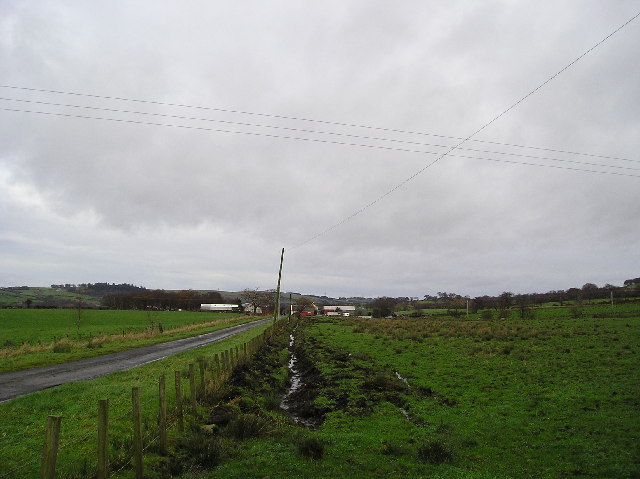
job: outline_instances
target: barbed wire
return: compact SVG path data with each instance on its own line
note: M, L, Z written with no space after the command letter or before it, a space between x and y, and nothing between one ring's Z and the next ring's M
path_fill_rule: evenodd
M3 479L9 477L18 471L19 471L25 468L26 466L34 464L42 459L40 455L41 454L35 454L30 457L30 459L26 461L17 467L7 472L0 475L0 479Z

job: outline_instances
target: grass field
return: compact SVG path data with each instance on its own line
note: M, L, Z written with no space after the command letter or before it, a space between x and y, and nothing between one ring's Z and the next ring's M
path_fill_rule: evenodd
M599 318L471 321L444 319L349 320L323 318L310 323L300 332L301 354L307 358L310 410L325 420L316 431L301 433L299 428L244 440L213 473L189 473L184 478L335 477L550 478L579 476L597 478L640 478L638 441L640 402L640 315L628 318L626 306L619 317ZM321 459L309 460L298 446L307 439L323 452ZM250 388L243 389L250 405L260 403ZM260 414L249 407L245 413Z
M208 398L208 406L182 437L173 432L169 457L160 457L150 444L147 477L192 479L217 478L367 478L371 477L444 478L640 478L639 432L640 428L640 305L586 305L577 319L567 308L536 310L536 319L518 320L515 310L509 320L458 319L435 317L386 319L314 318L306 320L296 331L295 352L304 373L293 413L319 425L311 430L294 424L278 406L287 386L288 332L277 337L248 364L236 369L228 384ZM154 439L153 397L158 374L184 368L191 358L227 347L219 343L126 373L45 391L0 405L0 466L19 467L27 457L34 463L41 440L45 415L62 412L67 430L63 429L62 478L90 477L95 446L81 442L95 433L92 409L100 397L114 398L115 431L111 447L117 466L124 469L114 477L133 477L122 452L130 448L126 421L119 417L127 414L131 383L142 383L147 406L146 435ZM228 425L202 427L220 406L233 415Z
M239 313L208 313L192 312L83 310L79 329L76 324L77 312L73 310L56 309L46 310L22 309L0 309L0 373L66 362L190 336L219 329L251 320L252 319Z

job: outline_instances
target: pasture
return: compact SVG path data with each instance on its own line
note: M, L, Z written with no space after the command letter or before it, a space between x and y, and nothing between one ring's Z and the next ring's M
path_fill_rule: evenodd
M289 331L273 338L271 344L234 372L227 384L213 392L182 436L172 431L168 457L161 457L151 444L147 473L151 477L179 477L183 479L228 478L311 478L396 477L477 478L640 477L640 457L637 445L640 426L640 308L637 304L585 306L577 318L570 308L536 308L533 319L519 319L516 311L511 311L508 319L467 319L438 317L375 319L315 317L305 319L295 331L294 347L303 386L293 397L293 406L286 414L279 406L288 388L287 375ZM152 395L161 371L181 369L198 355L220 350L224 344L215 345L94 381L44 391L0 405L0 442L5 465L20 466L20 456L39 448L44 417L53 412L64 415L63 424L76 424L79 434L91 434L91 414L86 414L100 397L114 397L116 418L127 414L127 393L132 383L144 384L146 398ZM78 442L76 432L67 430L63 458L65 478L85 477L92 470L95 445ZM124 427L119 425L111 445L120 472L113 477L133 477L125 456L117 452L130 448ZM209 426L216 405L223 405L233 417L228 425ZM312 429L295 424L288 415L305 419ZM153 409L146 410L152 417L145 426L153 440ZM259 330L231 341L242 341Z
M308 321L297 333L300 341L297 354L304 359L307 376L302 380L306 385L304 412L321 419L319 429L285 438L255 438L248 441L213 473L187 477L227 478L294 477L408 477L477 478L638 477L640 460L637 444L640 419L640 314L629 317L629 307L620 311L622 317L592 317L530 320L388 319L373 320L320 318ZM305 459L298 445L302 438L311 438L322 453L320 460Z
M0 309L0 373L60 363L172 340L212 331L251 320L239 313L211 313L168 311L133 311L53 309Z

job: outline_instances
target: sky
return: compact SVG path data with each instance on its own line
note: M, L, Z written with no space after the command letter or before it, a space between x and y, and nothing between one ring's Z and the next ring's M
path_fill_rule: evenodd
M90 2L61 0L32 2L3 0L0 11L0 286L46 286L59 283L126 282L151 288L232 290L275 288L281 248L285 248L282 291L335 296L422 296L444 291L467 295L538 292L581 286L588 282L617 285L640 274L640 19L635 20L496 120L490 122L638 13L638 1L381 1L130 1Z

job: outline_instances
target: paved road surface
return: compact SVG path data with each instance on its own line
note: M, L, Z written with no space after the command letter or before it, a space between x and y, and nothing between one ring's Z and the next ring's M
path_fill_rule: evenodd
M100 356L57 365L0 374L0 403L4 401L33 392L70 382L80 381L97 378L114 372L128 370L166 357L181 352L203 346L229 337L270 321L270 319L264 319L197 336Z

